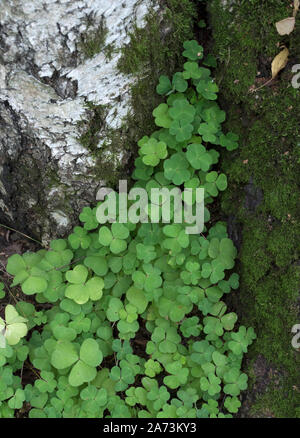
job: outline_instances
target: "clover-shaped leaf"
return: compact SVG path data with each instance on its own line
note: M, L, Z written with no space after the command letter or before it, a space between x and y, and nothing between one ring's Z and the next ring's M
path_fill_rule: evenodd
M225 408L230 412L233 413L237 413L239 408L240 408L241 404L240 400L236 397L226 397L224 404Z
M240 373L239 369L233 368L224 374L224 380L225 384L224 389L224 393L233 396L237 396L240 394L241 390L245 390L247 387L248 376L244 373Z
M199 336L200 332L201 332L202 326L199 322L199 318L195 316L185 319L180 326L180 329L184 337L197 336Z
M137 309L138 313L143 313L148 305L148 301L146 297L143 292L139 289L135 287L131 287L126 293L126 297L131 304Z
M190 144L187 148L186 156L189 162L193 168L197 170L201 170L205 172L207 172L212 164L213 161L211 155L207 152L205 147L203 145L195 144Z
M176 99L173 103L172 107L169 110L169 114L174 121L179 121L183 124L182 125L190 123L192 123L194 119L196 111L195 110L194 106L189 103L187 99ZM172 134L171 129L170 132Z
M41 371L40 375L41 379L36 380L34 384L34 385L38 390L39 392L44 393L52 393L56 387L57 383L54 374L51 372L45 371Z
M141 157L137 157L135 161L135 168L132 175L132 178L136 180L140 180L147 181L152 174L153 172L153 168L144 164ZM171 119L170 122L171 124Z
M173 75L172 84L174 89L179 92L183 92L182 93L186 91L188 87L188 84L184 77L182 73L178 72Z
M216 143L217 139L217 138L215 134L219 131L219 127L214 124L209 122L210 123L201 123L198 129L198 132L202 137L204 141L212 143Z
M122 341L119 339L114 339L112 343L112 348L117 354L117 356L118 360L122 360L127 354L131 354L132 353L132 349L130 345L129 341L125 340L126 341Z
M164 174L167 179L172 181L176 185L180 185L184 182L188 180L190 177L189 164L185 157L183 153L176 153L171 156L171 158L164 161Z
M90 246L91 240L91 239L87 234L87 230L83 228L77 226L75 227L74 228L73 233L69 235L68 240L70 244L73 249L78 249L80 246L82 249L86 249Z
M149 360L145 362L145 374L150 377L152 378L154 377L162 371L162 368L159 362L152 360L154 359L149 359Z
M167 76L163 75L161 75L159 79L159 83L156 88L157 93L161 95L168 95L172 90L172 85L170 80Z
M5 308L5 322L0 316L0 336L5 338L5 339L9 345L15 345L19 342L22 337L26 336L28 329L26 324L28 320L19 315L14 306L8 304ZM5 348L5 343L1 341L2 347L0 348Z
M129 235L129 230L124 224L120 223L113 223L110 230L108 226L102 226L99 231L99 241L103 246L108 247L113 254L118 254L122 252L127 248L127 244L126 240Z
M213 396L220 393L221 389L220 382L221 384L221 379L213 374L212 373L207 376L209 377L201 377L200 382L200 386L203 391L207 391L210 396Z
M76 361L75 365L73 366L69 376L69 382L71 386L81 386L83 383L92 381L96 376L97 373L96 368L102 361L103 355L97 343L94 339L90 338L85 340L84 341L80 348L79 354L67 344L68 352L71 354L68 360L70 364L74 363ZM58 354L58 350L56 349L53 354L56 352L55 356L52 355L52 360L57 364L56 360L60 361ZM62 348L62 345L59 346L59 352Z
M216 94L219 90L219 89L216 83L215 84L212 80L206 79L208 80L201 79L197 85L197 89L198 93L208 100L216 100L217 98L217 94Z
M239 331L236 333L231 333L231 339L228 343L229 348L234 354L238 356L242 353L246 353L248 351L248 347L256 337L256 335L254 332L253 328L248 328L247 330L245 326L240 326Z
M79 216L80 221L84 223L84 229L89 230L87 231L95 229L98 227L98 222L96 218L96 208L93 209L89 207L84 207L82 211Z
M209 172L206 176L206 182L204 185L205 190L207 191L209 195L214 196L214 197L218 195L218 190L223 191L227 188L227 178L225 174L222 174L218 175L217 172L213 171L214 172Z
M130 406L134 406L137 404L144 405L144 407L147 403L147 393L145 389L141 387L131 387L126 390L126 400L125 398L126 403Z
M170 128L170 133L175 136L177 141L182 142L190 139L192 135L193 129L193 125L187 122L183 119L184 120L175 120L171 123Z
M142 145L140 151L143 156L142 159L145 164L148 165L155 167L159 164L160 160L166 158L167 154L167 150L166 145L163 141L158 142L155 138L150 138L147 142Z
M136 246L137 256L139 260L143 260L146 263L148 263L155 259L157 255L155 250L155 246L151 245L145 245L141 243L138 243Z
M222 336L224 332L222 323L221 323L219 319L211 316L208 316L203 319L204 324L204 333L209 334L214 334L217 336Z
M155 124L160 127L167 128L171 127L170 126L172 121L169 115L168 110L169 109L167 104L163 103L154 109L152 113L155 119Z
M23 390L19 388L18 388L15 393L13 397L9 399L8 404L8 406L12 409L21 409L25 400L25 394Z
M135 378L134 374L130 368L128 367L123 367L121 368L117 366L113 366L110 372L110 378L117 383L115 383L115 390L116 392L123 391L128 388L129 384L133 383Z
M67 272L66 275L67 280L72 284L65 289L65 296L73 300L78 304L83 304L87 303L89 299L93 301L99 300L102 296L103 292L104 282L102 278L98 277L94 277L86 281L88 274L87 268L83 265L77 265L74 269Z
M220 145L224 147L229 151L230 151L234 150L238 148L238 143L239 136L231 132L230 132L225 135L223 133L220 137Z
M157 382L152 379L148 380L153 382L151 382L150 390L147 394L147 399L153 402L153 406L156 411L159 411L165 403L169 400L170 396L169 392L165 386L162 386L158 387ZM145 379L146 378L142 379L143 385L145 384Z
M183 52L183 56L193 61L197 60L202 59L203 55L203 47L198 44L196 40L192 40L190 41L185 41L183 45L185 49Z
M197 62L189 62L189 61L185 63L184 66L185 71L183 73L183 78L186 79L200 79L202 75L202 73Z
M83 389L80 393L80 398L83 400L82 407L86 412L91 413L95 416L106 406L108 397L107 394L107 390L104 388L99 389L95 387L95 386L91 384Z
M233 312L227 314L223 316L222 315L221 322L225 330L233 330L235 323L237 320L237 315Z

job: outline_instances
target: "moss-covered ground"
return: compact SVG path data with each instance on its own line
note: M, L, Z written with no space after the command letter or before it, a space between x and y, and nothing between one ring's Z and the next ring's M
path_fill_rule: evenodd
M274 25L277 21L292 15L292 2L284 0L240 0L229 2L213 0L208 3L209 18L212 31L212 50L218 61L216 80L220 88L221 105L227 112L227 129L240 135L240 147L233 153L224 155L222 161L223 170L229 178L229 187L222 199L222 209L234 224L233 233L241 243L239 254L241 286L233 300L243 324L253 326L257 334L257 340L249 352L246 370L251 375L249 392L246 398L243 416L300 417L300 367L299 352L291 346L292 325L299 323L299 210L300 90L292 87L292 66L300 63L300 16L297 16L295 30L288 36L279 36ZM271 60L278 54L282 45L289 48L289 62L279 76L261 89L254 91L271 78Z

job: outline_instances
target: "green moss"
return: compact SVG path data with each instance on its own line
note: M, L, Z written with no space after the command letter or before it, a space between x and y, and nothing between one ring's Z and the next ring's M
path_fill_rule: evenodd
M221 6L221 0L213 0L209 5L209 10L214 42L213 50L219 62L216 74L224 109L228 108L227 129L240 134L240 148L232 154L223 154L223 169L229 177L229 189L223 194L222 205L225 212L234 216L242 228L242 245L239 256L240 260L241 288L235 302L243 323L255 327L258 339L249 352L250 363L254 363L260 354L282 374L279 381L271 379L263 393L258 395L251 408L251 415L283 417L296 417L299 404L299 355L291 346L291 327L298 322L298 309L297 302L299 291L298 240L300 225L297 209L299 194L299 171L298 167L300 130L299 125L300 101L299 91L291 86L291 66L299 61L300 47L299 25L290 36L281 37L276 33L275 22L291 15L292 9L285 0L268 0L236 1L231 12ZM276 80L256 92L250 92L270 80L272 59L279 51L279 44L285 44L290 49L290 62ZM255 209L248 210L245 201L248 195L244 187L251 181L262 193L262 199ZM255 373L249 364L248 371L252 377L249 384L254 385Z
M105 119L107 112L107 108L103 105L96 105L92 102L86 102L85 106L89 110L91 115L88 122L85 120L79 122L78 126L83 131L78 140L82 145L93 153L97 152L97 148L99 141L99 131L103 128Z
M81 40L78 46L80 51L83 53L86 58L92 58L96 54L100 53L105 47L105 42L108 30L103 20L95 30L89 30L92 23L88 23L88 25L86 33L81 35Z

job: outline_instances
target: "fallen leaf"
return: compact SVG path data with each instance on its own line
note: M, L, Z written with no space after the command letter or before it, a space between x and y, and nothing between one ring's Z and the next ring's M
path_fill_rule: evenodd
M289 51L287 48L284 48L273 60L271 67L272 73L272 79L274 79L277 75L286 65L288 61Z
M294 0L294 6L293 17L295 17L299 9L300 5L300 0Z
M278 31L279 35L288 35L294 30L295 24L295 16L291 17L289 17L277 22L275 25L276 25L277 33Z

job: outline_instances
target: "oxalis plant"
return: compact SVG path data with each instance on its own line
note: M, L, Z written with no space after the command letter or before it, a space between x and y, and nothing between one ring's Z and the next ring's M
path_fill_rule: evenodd
M216 103L218 88L211 75L212 56L203 60L203 49L195 40L184 42L184 71L175 73L172 79L161 75L156 91L166 99L152 112L158 129L138 142L139 153L133 174L134 186L146 189L165 187L205 188L205 225L202 234L186 234L184 223L128 223L98 224L95 208L85 207L80 215L81 227L77 226L67 239L52 240L49 249L9 257L6 270L13 278L11 290L18 287L29 297L28 301L18 301L15 306L8 304L0 319L0 417L26 416L50 418L65 417L215 418L230 417L241 407L240 393L247 388L247 375L241 371L242 358L255 338L253 329L237 325L237 314L227 310L224 296L239 287L239 276L232 272L237 252L227 233L225 223L218 222L211 226L209 206L227 186L227 176L217 171L220 146L230 151L238 147L236 134L222 132L221 125L226 116ZM0 297L5 301L2 284Z

